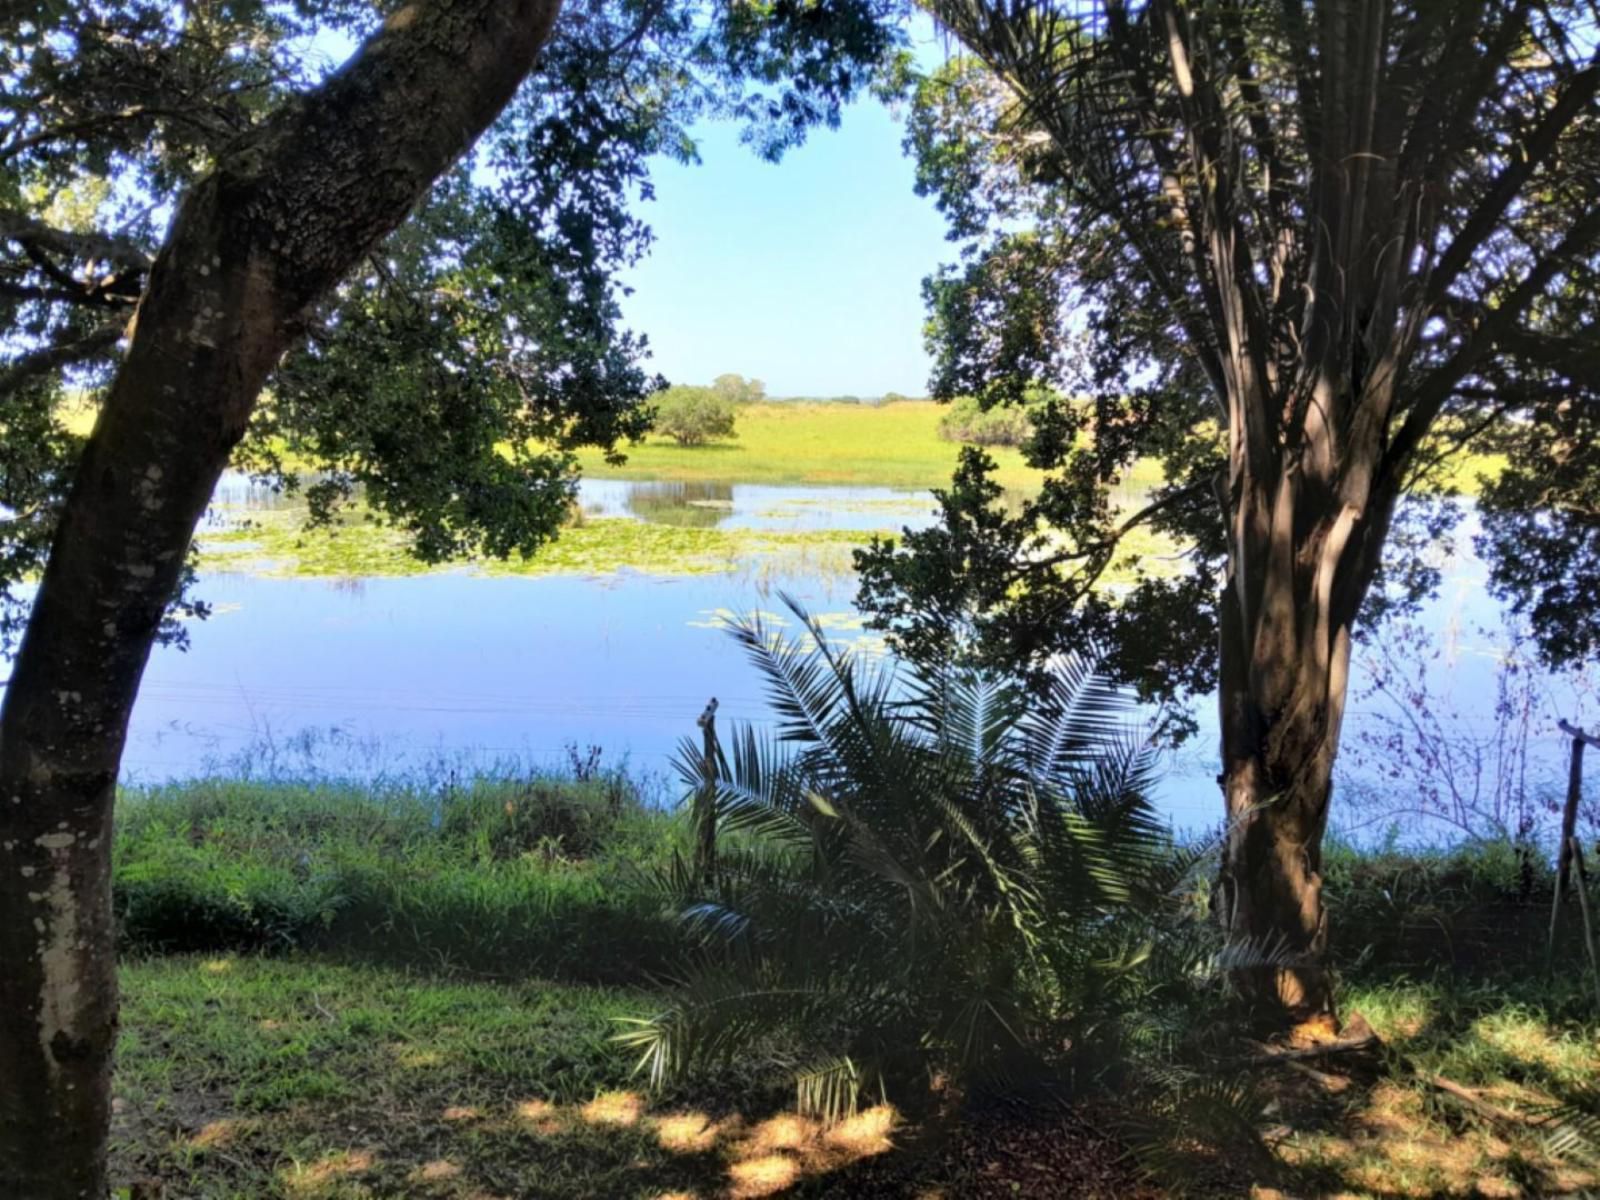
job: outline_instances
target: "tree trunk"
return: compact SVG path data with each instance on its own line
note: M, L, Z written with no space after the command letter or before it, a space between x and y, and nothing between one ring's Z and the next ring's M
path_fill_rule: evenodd
M1241 968L1234 974L1249 999L1264 1010L1263 1015L1299 1023L1333 1016L1332 986L1323 961L1327 942L1327 920L1322 897L1322 838L1326 827L1337 733L1328 727L1326 718L1302 720L1299 738L1272 738L1273 721L1250 684L1238 627L1238 605L1224 600L1220 692L1225 810L1228 827L1219 892L1219 918L1231 946L1247 958L1266 957L1282 965ZM1311 707L1316 697L1302 693L1294 697L1300 707ZM1328 680L1323 678L1321 694L1326 697Z
M400 8L345 68L247 137L184 199L141 301L126 358L113 382L69 493L0 714L0 1196L22 1200L101 1200L108 1192L105 1149L117 1007L110 870L113 794L129 716L162 615L175 594L191 536L270 371L297 334L306 310L401 221L430 184L478 137L525 77L554 20L560 0L442 0Z
M1267 958L1270 963L1236 969L1235 978L1263 1015L1297 1024L1314 1022L1330 1033L1337 1031L1333 991L1326 963L1327 919L1322 893L1322 850L1347 691L1353 627L1378 567L1398 492L1392 479L1350 466L1339 490L1313 488L1299 470L1286 471L1265 517L1245 504L1238 528L1248 533L1236 541L1220 603L1220 726L1227 835L1219 881L1217 915L1233 949L1244 958Z

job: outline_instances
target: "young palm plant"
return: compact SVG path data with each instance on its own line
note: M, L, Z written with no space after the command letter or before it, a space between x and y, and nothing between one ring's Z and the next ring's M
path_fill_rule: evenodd
M656 1084L697 1066L736 1062L780 1065L795 1073L801 1108L829 1118L847 1112L867 1091L913 1102L936 1077L970 1088L1052 1078L1079 1043L1111 1028L1121 980L1151 961L1150 917L1170 908L1185 865L1145 796L1155 760L1132 727L1132 700L1097 671L1092 654L1060 660L1044 694L969 669L879 665L839 650L794 599L783 597L805 634L786 639L755 618L730 627L762 674L779 723L773 736L739 728L710 773L697 745L686 743L678 765L693 788L713 776L720 842L713 880L679 860L662 881L695 946L663 1008L622 1033Z

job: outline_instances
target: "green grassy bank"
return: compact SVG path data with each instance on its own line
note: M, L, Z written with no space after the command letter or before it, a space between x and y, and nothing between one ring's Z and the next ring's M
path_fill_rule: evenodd
M947 486L961 447L939 435L939 423L950 408L937 402L910 400L878 405L805 401L759 403L740 407L733 440L685 448L665 437L653 435L637 446L623 447L628 460L620 466L609 465L598 452L584 452L582 470L588 477L699 482L880 486L915 490ZM1494 476L1504 465L1497 455L1466 454L1453 457L1438 483L1470 495L1478 491L1480 476ZM1043 474L1026 466L1018 449L993 446L988 451L997 463L996 481L1003 487L1025 492L1037 489ZM1160 464L1142 459L1131 468L1121 485L1135 492L1162 482Z
M114 1152L118 1182L145 1195L215 1198L491 1197L1012 1196L1149 1196L1170 1194L1104 1134L1118 1127L1118 1093L1090 1088L1093 1121L1049 1108L967 1112L914 1124L879 1106L831 1128L795 1116L787 1083L731 1063L656 1095L643 1087L613 1036L621 1018L650 1013L682 947L657 883L688 835L679 815L648 805L627 778L602 773L581 781L539 776L362 785L214 780L124 794L115 851L115 903L122 930L124 1015L118 1062ZM1544 975L1541 949L1552 880L1547 865L1506 845L1418 853L1331 848L1326 875L1344 1012L1363 1014L1384 1040L1382 1054L1218 1080L1219 1098L1245 1088L1270 1161L1247 1164L1260 1197L1542 1196L1580 1193L1600 1181L1583 1156L1552 1150L1555 1107L1586 1104L1600 1078L1600 1025L1577 939L1564 939L1556 975ZM1199 1195L1242 1196L1239 1161L1203 1159L1185 1170Z
M585 477L689 482L875 486L921 490L947 485L961 447L940 437L939 424L948 407L929 400L908 400L882 404L801 400L760 402L739 407L734 439L686 448L663 436L653 434L638 445L622 447L627 461L614 466L596 449L579 454ZM1443 482L1470 494L1477 490L1479 476L1496 474L1504 461L1493 455L1469 454L1453 458ZM1038 486L1042 475L1026 466L1018 450L996 446L989 451L997 463L997 482L1004 487L1028 492ZM83 436L93 426L94 406L78 401L63 409L63 420L69 430ZM1158 465L1142 461L1134 466L1123 484L1139 491L1161 482Z

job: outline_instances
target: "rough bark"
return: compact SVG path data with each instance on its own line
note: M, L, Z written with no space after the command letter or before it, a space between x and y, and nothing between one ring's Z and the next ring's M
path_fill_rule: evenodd
M1259 524L1269 531L1265 544L1232 551L1230 576L1220 601L1219 694L1223 789L1228 830L1220 882L1217 913L1231 942L1248 959L1265 959L1265 964L1239 970L1237 980L1266 1013L1295 1022L1321 1021L1331 1032L1336 1026L1331 980L1325 966L1328 920L1322 897L1322 849L1348 686L1352 631L1377 568L1397 495L1389 480L1357 470L1375 482L1357 494L1346 488L1305 496L1295 477L1280 483L1272 516ZM1298 527L1294 554L1273 555L1271 530Z
M1251 998L1300 1022L1333 1012L1332 986L1322 963L1327 941L1327 918L1322 899L1321 844L1331 797L1331 770L1338 736L1325 715L1300 720L1296 750L1286 754L1287 738L1272 738L1273 717L1249 682L1246 642L1238 604L1224 597L1220 692L1224 797L1229 826L1217 912L1230 941L1249 958L1259 956L1281 964L1241 969L1237 978ZM1290 699L1300 707L1313 708L1315 697L1299 693ZM1321 694L1327 696L1327 680L1322 680Z
M107 1193L105 1146L117 1004L109 868L114 788L129 715L162 614L174 594L191 536L270 371L296 336L305 311L403 219L425 190L483 132L528 73L556 15L560 0L437 0L401 7L347 65L321 87L287 105L230 153L184 200L141 300L131 340L69 493L0 718L0 1196L42 1200L101 1198Z

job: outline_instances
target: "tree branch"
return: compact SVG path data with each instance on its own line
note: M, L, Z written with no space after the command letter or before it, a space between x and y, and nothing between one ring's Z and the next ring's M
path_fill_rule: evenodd
M1214 486L1211 481L1200 481L1172 491L1151 502L1128 517L1105 536L1085 546L1076 546L1068 551L1019 563L1010 578L1017 579L1068 563L1103 555L1106 559L1093 573L1085 586L1092 586L1109 564L1110 556L1127 535L1162 512L1203 495L1212 495Z
M1588 249L1600 235L1600 207L1596 207L1574 224L1556 248L1543 256L1529 274L1501 304L1485 314L1475 330L1468 334L1451 358L1422 380L1404 422L1385 452L1380 473L1396 478L1425 436L1443 405L1465 376L1506 337L1514 332L1523 314L1541 294L1558 272L1572 259Z
M121 323L103 327L75 341L61 343L30 352L15 360L0 371L0 398L4 397L35 376L90 359L114 347L123 334L124 328Z
M1494 231L1526 183L1552 153L1560 137L1600 90L1600 50L1594 59L1570 81L1567 89L1548 111L1494 181L1442 255L1427 283L1426 301L1430 306L1446 295L1486 237Z
M95 232L83 233L60 229L16 211L0 209L0 238L70 257L92 259L143 271L149 268L153 260L152 254L132 239Z

